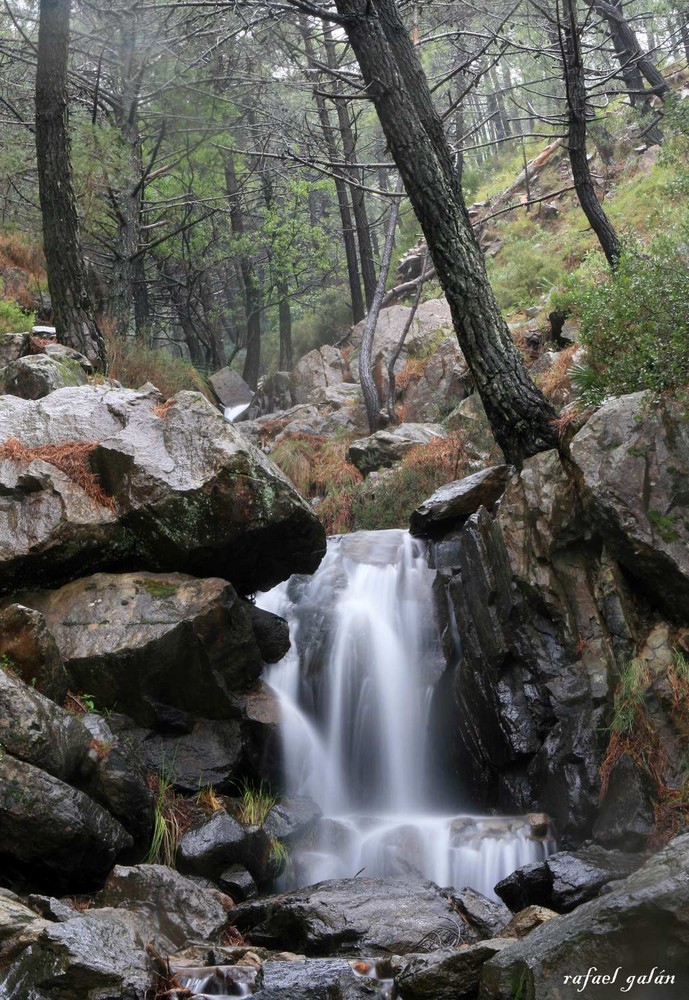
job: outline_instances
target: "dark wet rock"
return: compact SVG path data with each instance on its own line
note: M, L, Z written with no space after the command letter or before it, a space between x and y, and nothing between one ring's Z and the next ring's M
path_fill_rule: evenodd
M623 754L615 763L610 774L607 790L593 829L594 839L607 846L617 847L629 851L637 851L642 849L655 824L654 809L655 790L650 776L636 764L628 754Z
M348 450L348 460L365 475L382 468L388 468L401 459L409 451L416 446L426 444L435 439L441 439L447 436L446 432L440 424L426 423L403 423L391 429L377 431L368 437L353 441Z
M418 950L426 936L451 929L456 936L460 930L458 917L446 896L431 882L409 879L380 880L364 878L324 881L317 885L240 904L232 913L232 922L257 945L273 948L289 948L308 955L364 955L405 954Z
M573 852L559 852L540 862L521 867L497 884L494 890L514 913L532 905L542 906L560 913L568 912L599 894L602 888L611 882L625 878L638 869L645 860L644 855L608 850L594 844L589 844Z
M602 973L613 974L617 966L621 968L618 986L627 984L627 976L646 975L654 968L675 975L674 986L657 987L647 996L685 996L689 986L689 834L676 839L633 874L603 895L582 905L569 914L549 920L526 937L512 944L484 965L479 996L483 1000L513 1000L515 980L521 983L521 995L528 1000L559 1000L563 995L564 975L585 974L592 965Z
M32 765L16 759L5 753L0 759L0 854L24 865L32 874L35 881L52 887L63 884L87 888L106 873L122 850L131 846L132 840L117 820L84 793Z
M248 688L260 674L262 661L245 605L226 581L217 579L200 580L181 574L152 574L143 572L126 574L98 574L75 581L59 589L22 594L21 601L41 612L57 642L73 689L90 693L99 708L117 708L145 726L157 722L155 702L168 704L209 717L224 717L232 710L231 692Z
M412 534L422 537L436 537L463 523L481 506L490 509L504 492L510 470L508 466L500 465L483 470L463 479L447 484L439 489L411 514L410 529Z
M136 845L142 848L147 847L150 842L154 816L154 796L147 779L148 775L136 757L127 741L116 736L102 717L96 714L85 714L81 719L90 736L88 754L91 765L86 787L91 797L106 807L133 837Z
M257 884L247 869L241 865L235 864L222 871L217 878L217 882L221 889L229 894L236 903L254 898L258 894Z
M37 400L58 389L83 385L88 381L80 365L70 359L57 360L42 353L23 357L7 365L0 373L0 391L27 400Z
M474 889L467 887L452 893L452 900L460 913L477 933L481 939L494 938L499 937L502 930L510 921L512 917L510 910L502 903L491 900Z
M290 646L289 626L285 620L280 617L262 609L246 601L245 605L263 661L267 663L275 663L282 659L289 650Z
M189 732L179 735L137 729L130 731L130 739L136 756L145 767L155 773L166 772L176 790L192 795L201 787L210 786L221 792L232 792L243 772L243 744L240 721L236 719L222 720L197 719L193 722Z
M32 928L36 929L42 927L44 922L36 911L23 903L15 894L8 890L0 888L0 970L6 962L6 956L13 947L13 940ZM0 985L2 982L2 972L0 971Z
M295 797L282 800L272 807L263 825L264 832L269 836L291 845L305 837L314 830L322 814L321 809L310 799L306 797Z
M571 443L571 453L581 485L586 510L613 554L643 589L651 602L673 618L689 616L689 429L684 402L667 396L655 402L648 393L637 393L606 402L591 418Z
M75 915L75 908L65 901L55 897L32 893L26 899L28 906L39 916L51 921L62 922L73 919Z
M153 962L146 952L143 944L152 938L146 926L136 914L107 909L91 909L66 922L52 923L38 918L14 944L11 962L0 969L0 995L29 1000L80 1000L92 997L104 1000L144 1000L150 997L154 978ZM157 942L158 946L165 946L165 942Z
M414 957L395 978L395 985L402 1000L469 1000L476 997L483 965L511 942L501 939L493 939L471 945L464 949L443 949L428 955Z
M218 402L223 408L238 409L243 406L249 407L254 397L255 393L241 377L240 375L228 367L224 367L210 375L208 379L211 389Z
M255 995L264 1000L306 1000L346 1000L380 1000L381 994L372 982L355 974L350 964L344 960L331 959L283 962L266 962L263 966L260 986Z
M8 656L13 671L26 683L59 704L63 702L68 689L68 677L55 640L49 631L42 614L18 604L12 604L0 613L0 656Z
M201 940L210 944L217 938L227 923L231 900L217 892L203 888L173 869L163 865L144 864L128 867L116 866L109 875L104 887L96 897L96 905L136 913L151 930L151 936L162 937L177 949L183 947L186 943Z
M89 749L89 734L79 719L5 670L0 670L0 745L6 753L46 771L58 778L68 782L76 776L82 768Z
M281 472L198 393L182 392L163 411L161 395L150 384L137 391L105 385L88 385L58 390L35 402L0 395L0 425L4 439L12 437L28 448L70 442L97 443L89 460L113 506L96 502L70 478L45 461L29 458L0 460L0 485L7 505L0 519L0 567L6 592L30 585L59 583L77 574L124 567L134 561L152 571L180 570L199 576L225 576L242 594L267 589L294 572L314 572L323 555L326 539L320 522Z
M225 810L221 809L201 821L184 834L180 840L177 855L177 866L181 872L208 877L215 882L232 863L243 863L247 852L245 844L247 833L240 823Z
M599 807L600 769L608 739L609 708L619 666L635 655L640 633L638 610L623 573L600 541L592 541L580 508L573 500L576 487L554 450L527 460L521 473L510 479L495 518L482 508L460 529L454 564L446 559L436 589L436 603L449 667L434 694L432 728L443 736L448 785L462 787L476 808L525 813L537 810L549 813L565 846L589 836ZM452 635L462 635L461 663Z

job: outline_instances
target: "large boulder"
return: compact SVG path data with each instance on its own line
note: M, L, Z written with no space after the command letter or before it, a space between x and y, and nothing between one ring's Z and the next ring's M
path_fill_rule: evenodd
M467 365L454 334L443 339L429 356L418 378L410 378L400 394L400 402L404 406L407 421L432 421L441 419L449 413L466 397L468 392ZM387 384L383 378L383 385Z
M395 978L396 993L404 1000L474 1000L479 985L483 964L511 943L506 939L493 939L474 944L462 949L441 949L432 954L414 957Z
M73 689L90 693L99 708L118 709L145 726L156 722L166 706L172 706L207 717L224 718L233 713L232 693L249 688L261 674L262 660L247 608L227 581L216 579L201 580L181 574L97 574L74 581L56 590L24 593L20 602L41 612L57 642Z
M68 885L73 888L89 887L106 873L121 852L132 845L132 839L118 821L86 794L35 766L3 753L0 757L0 855L10 859L30 874L31 879L53 885Z
M348 451L348 460L365 475L381 468L390 467L403 458L405 454L414 447L427 444L434 440L441 440L447 437L446 432L440 424L423 424L403 423L391 429L381 430L363 439L352 441Z
M66 358L62 359L52 358L42 353L21 358L11 363L0 371L0 391L10 395L17 396L27 400L37 400L58 389L86 384L87 378L82 368L78 363Z
M452 331L452 321L449 305L445 298L428 300L419 305L404 343L401 354L402 358L423 353L430 355L435 347ZM405 327L411 310L409 306L399 305L392 305L380 312L371 349L374 362L381 357L387 362L395 350ZM353 347L350 366L354 365L357 358L365 324L365 319L353 328L350 340Z
M9 364L16 361L28 352L29 348L30 335L28 331L18 333L8 333L0 334L0 370L4 369Z
M607 402L590 418L571 443L571 453L587 512L611 551L646 594L649 600L672 618L688 619L689 615L689 427L685 402L667 396L655 401L647 393L637 393Z
M406 879L376 880L367 877L320 882L316 886L242 903L233 910L232 922L256 944L273 948L286 948L310 955L365 955L405 954L418 950L420 941L450 928L459 933L458 919L448 897L431 882Z
M491 467L460 480L444 485L414 511L411 516L410 525L411 533L419 537L437 537L462 524L481 506L490 509L504 492L510 470L508 466L500 465Z
M40 582L43 586L98 569L109 569L133 563L151 570L178 570L201 576L224 576L243 594L268 588L295 572L314 572L325 548L325 532L312 511L281 472L197 392L181 392L164 406L162 396L150 385L136 391L105 385L89 385L58 390L36 402L0 395L0 425L4 442L11 438L20 444L0 450L0 486L5 500L0 515L0 564L5 591ZM70 455L69 443L82 446Z
M631 995L654 997L687 995L689 988L689 835L684 835L671 843L636 872L600 897L584 904L569 914L548 920L526 937L504 949L484 965L479 1000L512 1000L516 982L520 983L520 996L527 1000L557 1000L586 988L594 996L606 996L609 992L623 989ZM584 976L592 966L595 974L613 976L619 968L615 986L602 987L594 982L584 988ZM672 981L651 978L662 973L675 977ZM652 977L645 981L637 979L650 973Z
M604 887L610 883L625 878L638 869L646 859L644 855L632 854L620 851L608 851L595 844L589 844L573 852L557 852L541 862L537 862L521 867L496 884L495 891L515 913L529 906L541 906L557 912L568 912L599 894Z
M327 345L305 354L293 368L290 379L291 396L294 405L313 402L318 390L352 381L346 361L338 348Z

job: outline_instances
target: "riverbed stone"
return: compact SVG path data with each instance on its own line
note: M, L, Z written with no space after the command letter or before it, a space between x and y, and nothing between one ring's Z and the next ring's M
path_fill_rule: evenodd
M158 716L156 704L169 705L210 717L223 717L232 712L232 692L249 688L261 673L262 659L246 607L227 581L216 579L201 580L182 574L156 574L142 572L125 574L97 574L85 577L56 590L21 594L20 602L41 612L56 640L74 691L88 691L99 708L117 709L144 725L154 724Z
M9 661L12 671L26 683L59 704L63 704L68 688L68 677L55 639L49 631L44 618L39 612L18 604L11 604L0 613L0 657L5 656Z
M491 939L461 949L441 949L430 955L417 956L395 977L395 985L402 1000L470 1000L476 996L483 965L511 942L501 939Z
M406 453L416 446L427 444L433 440L442 440L448 435L441 425L429 423L402 423L391 429L380 430L365 438L353 441L348 450L348 460L364 475L382 468L388 468L403 458Z
M7 394L29 400L37 400L58 389L86 384L87 378L80 365L70 359L59 359L50 357L44 354L37 354L19 358L0 371L0 390Z
M436 537L441 536L464 523L481 505L490 509L503 493L511 470L506 465L494 466L443 486L417 508L411 515L410 528L412 534L418 537Z

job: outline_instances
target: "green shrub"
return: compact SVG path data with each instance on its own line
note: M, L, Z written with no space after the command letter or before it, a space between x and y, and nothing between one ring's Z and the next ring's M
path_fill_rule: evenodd
M576 373L575 383L583 402L597 404L608 394L620 395L640 390L661 391L689 386L689 270L687 266L687 228L657 237L646 250L637 243L627 242L614 275L608 273L601 253L592 254L585 267L568 283L567 291L555 300L556 305L572 308L581 318L581 340L587 349L587 368Z
M191 390L201 392L208 397L209 393L203 375L189 362L172 356L163 350L150 347L143 341L118 337L106 332L106 346L108 365L108 376L119 381L127 388L137 388L150 381L168 399L183 390Z
M554 252L546 233L540 232L530 239L525 239L519 229L507 230L505 241L498 257L487 261L488 273L494 291L502 309L510 311L531 305L544 293L549 291L565 278L565 269L562 261Z
M4 299L0 301L0 337L6 333L17 332L23 332L31 329L35 322L35 314L24 310L15 303Z

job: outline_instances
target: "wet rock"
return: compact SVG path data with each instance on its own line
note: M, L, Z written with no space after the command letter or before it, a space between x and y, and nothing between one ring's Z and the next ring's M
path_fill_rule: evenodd
M226 869L218 876L217 881L221 889L229 894L235 902L242 902L253 898L257 895L258 891L255 881L247 869L241 865L235 864Z
M224 871L234 863L243 863L246 855L246 830L222 808L201 821L184 834L180 840L177 855L177 866L181 872L207 877L214 881L219 879Z
M4 369L9 364L16 361L29 351L29 332L22 332L20 333L6 333L0 336L0 370Z
M533 837L542 838L548 835L550 827L550 819L546 813L531 813L526 816Z
M86 384L87 379L80 365L70 359L59 360L43 354L22 357L6 366L0 373L0 391L27 400L37 400L58 389Z
M289 626L285 620L246 601L245 605L262 658L265 663L275 663L282 659L289 650L290 646Z
M322 814L321 810L311 799L302 796L282 800L272 807L263 825L266 834L287 844L294 844L305 837L314 830Z
M91 766L86 786L90 796L106 807L133 837L137 847L144 848L150 844L154 815L154 796L147 782L147 775L126 741L114 735L103 718L96 714L86 714L81 717L84 726L90 735L88 754Z
M643 848L655 824L654 809L655 790L650 776L636 764L628 754L623 754L615 763L611 772L606 793L593 829L595 840L609 847L615 847L628 851L637 851Z
M448 303L444 298L427 300L419 305L403 346L401 354L402 358L431 352L445 336L453 332L452 320ZM393 305L381 311L376 327L372 348L372 357L375 360L381 357L386 363L396 348L409 316L410 307L401 305ZM353 349L350 358L350 367L354 368L358 363L358 354L365 321L363 320L353 328L350 339Z
M475 944L461 950L445 949L426 955L413 958L395 978L395 985L402 1000L469 1000L476 997L483 964L511 943L502 939L494 939Z
M512 915L509 909L502 903L489 899L470 887L466 887L452 894L452 901L463 916L482 939L499 937L504 927L510 922Z
M0 744L6 752L21 760L40 768L68 783L82 768L89 749L89 734L80 720L5 670L0 670Z
M457 935L460 929L448 898L431 882L409 879L382 880L356 878L322 882L304 889L266 897L239 905L233 912L232 922L256 944L272 948L288 948L309 955L366 955L405 954L415 951L427 935L450 930Z
M438 420L453 410L466 396L468 391L467 376L468 369L463 355L458 345L456 336L452 334L442 340L428 358L420 377L410 381L401 394L401 401L408 421L417 422ZM387 392L387 378L384 378L385 391ZM387 365L384 372L387 376Z
M105 885L96 898L97 905L136 913L150 929L151 936L162 937L177 949L190 942L201 940L211 944L219 935L227 923L231 900L217 892L203 888L171 868L154 864L144 864L128 867L116 866L109 875Z
M304 355L293 368L290 379L291 397L295 405L313 402L316 391L351 380L348 367L341 351L337 348L326 345Z
M227 366L215 372L208 377L208 382L216 399L221 406L235 412L239 415L242 407L248 407L254 398L255 393L239 375Z
M68 677L55 640L49 631L42 614L18 604L12 604L0 613L0 657L5 656L9 658L12 669L25 683L59 704L63 704L68 688Z
M89 461L111 503L99 503L50 463L31 458L0 460L0 484L7 503L0 517L0 562L5 590L63 581L78 573L122 567L136 550L137 565L153 570L180 570L199 576L225 576L242 594L269 588L294 572L314 572L325 548L324 530L311 510L280 471L198 393L182 392L163 410L161 395L150 385L136 391L105 385L90 385L58 390L35 402L8 396L0 396L0 424L4 438L15 437L25 448L73 442L97 442Z
M443 486L415 510L411 515L410 528L412 534L421 537L435 537L442 535L465 522L481 506L490 509L504 492L510 470L508 466L502 465L485 469L470 476Z
M34 910L23 903L15 894L8 890L0 888L0 970L3 965L5 956L13 946L13 939L32 928L36 929L42 927L44 922ZM0 984L2 981L2 975L0 971Z
M540 862L521 867L497 884L494 890L514 913L528 906L542 906L561 913L570 911L600 893L601 889L609 883L626 877L639 868L645 859L644 855L606 850L597 845L589 844L573 852L559 852Z
M75 363L81 368L85 375L89 375L93 374L93 367L90 361L82 354L76 350L63 344L57 343L47 343L41 349L40 353L44 354L53 359L68 364L72 369Z
M667 397L655 402L647 393L636 393L607 402L591 417L571 443L571 454L578 471L586 509L613 554L637 582L653 605L658 606L672 618L689 616L689 430L683 402Z
M179 791L192 795L201 787L210 786L221 792L231 792L244 770L244 745L240 719L217 720L195 719L191 725L188 733L170 734L135 729L130 732L130 739L136 756L144 766L155 773L168 771L172 784Z
M52 886L68 884L74 888L87 888L107 872L120 852L132 845L132 839L114 818L85 794L35 766L16 759L5 753L0 759L0 853L24 865L36 881Z
M520 938L524 937L537 927L558 915L555 911L541 906L531 905L516 913L507 925L502 929L501 936L505 938L515 937Z
M83 1000L88 997L146 1000L151 994L154 976L153 963L143 946L152 936L145 925L136 914L107 909L94 909L83 912L67 922L51 923L39 919L15 942L11 962L0 969L0 995L11 997L24 997L34 1000Z
M542 1000L557 1000L563 995L564 975L583 974L593 965L601 972L612 975L617 967L622 967L617 987L629 985L627 977L648 974L654 967L657 974L663 968L675 977L674 985L665 988L679 996L686 995L689 980L689 834L676 839L633 874L600 897L585 903L569 914L549 920L523 939L512 944L486 963L483 970L479 995L482 1000L513 1000L515 979L521 983L522 996ZM665 991L657 985L648 996L665 995Z
M378 431L368 437L352 442L348 450L348 459L364 475L382 468L389 467L399 460L412 448L429 442L434 439L441 439L447 436L445 431L440 424L419 424L405 423L388 430Z
M369 1000L380 999L381 994L370 981L356 975L347 961L330 959L284 962L266 962L263 966L262 984L255 994L263 1000L284 1000L288 997L292 1000L322 1000L326 997L330 1000Z
M98 574L75 581L57 590L21 594L21 600L25 604L41 612L57 642L73 689L91 693L98 707L115 708L145 725L156 723L155 703L167 704L210 717L222 717L232 712L231 692L248 688L260 674L262 660L246 608L226 581L215 579L200 580L181 574L141 574Z

